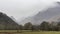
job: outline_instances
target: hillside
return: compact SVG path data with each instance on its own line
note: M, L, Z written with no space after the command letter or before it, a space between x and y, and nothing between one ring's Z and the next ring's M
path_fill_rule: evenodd
M18 24L5 14L1 12L0 13L0 29L17 29L18 28Z
M56 5L58 6L54 7L50 7L46 10L44 12L44 10L35 15L36 16L29 17L21 21L20 23L23 23L21 24L25 23L29 22L29 21L34 24L39 24L43 21L47 21L51 19L53 19L53 17L57 17L57 15L60 16L60 2L56 2Z

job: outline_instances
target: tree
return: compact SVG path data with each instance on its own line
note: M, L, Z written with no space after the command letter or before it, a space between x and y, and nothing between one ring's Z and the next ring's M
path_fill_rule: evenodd
M23 30L23 26L21 25L19 25L19 29L22 30Z
M19 28L17 28L17 32L18 32L22 33L23 27L22 25L19 25Z
M53 31L57 31L58 30L57 26L57 22L51 22L50 27L49 25L50 29L48 30Z
M39 31L40 30L39 25L33 25L32 27L32 31Z
M32 28L32 24L33 23L29 22L25 24L24 27L25 30L31 30Z
M58 22L57 27L58 29L56 30L60 31L60 22Z
M45 31L49 30L49 23L45 21L43 21L40 25L40 30L45 30Z

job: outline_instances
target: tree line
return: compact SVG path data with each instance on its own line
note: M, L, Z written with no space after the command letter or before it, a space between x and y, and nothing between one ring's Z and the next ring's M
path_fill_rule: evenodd
M44 31L60 31L60 22L53 22L49 23L49 22L44 21L39 25L34 25L30 22L24 24L24 26L20 25L19 28L21 30L28 30L37 31L41 31L39 30Z

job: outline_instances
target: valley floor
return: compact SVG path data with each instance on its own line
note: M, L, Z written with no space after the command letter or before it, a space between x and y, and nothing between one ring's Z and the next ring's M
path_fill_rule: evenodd
M0 34L60 34L60 31L32 31L34 32L30 31L25 31L27 30L20 31L19 29L19 33L17 30L0 30Z

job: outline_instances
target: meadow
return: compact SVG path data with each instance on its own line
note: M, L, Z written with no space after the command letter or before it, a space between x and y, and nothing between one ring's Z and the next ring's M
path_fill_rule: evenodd
M28 30L29 31L26 30L20 31L20 29L18 33L17 30L0 30L0 34L60 34L60 31L30 31Z

